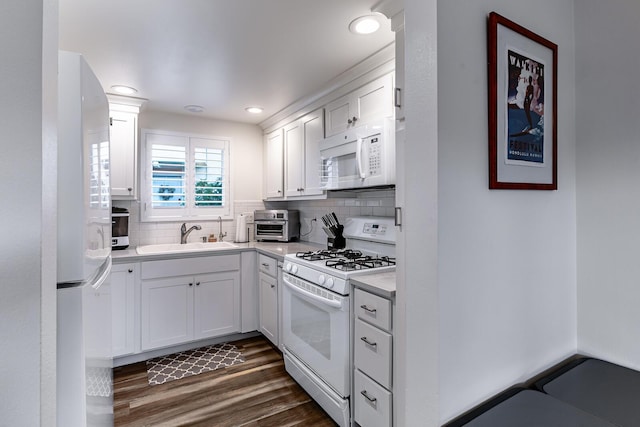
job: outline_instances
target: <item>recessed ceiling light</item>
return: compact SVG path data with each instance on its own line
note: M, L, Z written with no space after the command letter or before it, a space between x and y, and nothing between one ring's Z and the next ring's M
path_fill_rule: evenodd
M380 19L378 15L365 15L367 16L362 16L355 19L349 24L349 30L356 34L360 34L364 35L373 33L377 31L381 26Z
M121 85L114 85L110 87L114 92L125 95L132 95L137 93L138 92L135 88L127 86Z
M258 114L263 112L263 110L261 107L257 107L253 106L255 107L249 107L245 108L246 111L253 114Z
M184 109L192 113L200 113L204 111L204 107L197 105L188 105L184 106Z

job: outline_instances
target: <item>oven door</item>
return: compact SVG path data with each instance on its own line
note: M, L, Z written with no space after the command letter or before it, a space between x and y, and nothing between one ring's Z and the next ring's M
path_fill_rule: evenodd
M284 241L288 241L287 230L287 221L272 220L274 221L255 221L255 236L256 240L263 240Z
M349 297L339 295L283 272L283 310L282 314L283 342L284 347L326 383L339 395L344 398L350 396L349 353L350 335L349 330L350 308Z

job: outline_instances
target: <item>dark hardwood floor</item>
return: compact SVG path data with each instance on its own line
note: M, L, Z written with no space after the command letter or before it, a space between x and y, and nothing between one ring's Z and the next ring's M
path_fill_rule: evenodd
M241 350L246 361L240 364L159 385L149 386L145 362L114 368L114 400L115 426L219 426L274 427L295 426L332 427L337 426L331 419L285 371L282 356L263 336L232 342Z

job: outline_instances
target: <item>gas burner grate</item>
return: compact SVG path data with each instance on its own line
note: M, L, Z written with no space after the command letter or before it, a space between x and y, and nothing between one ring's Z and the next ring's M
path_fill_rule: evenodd
M385 257L379 257L363 256L351 259L339 259L326 261L326 266L332 268L343 271L352 271L375 268L390 266L396 266L395 258Z
M348 249L340 249L334 250L326 249L324 250L297 252L296 257L308 261L329 260L342 258L353 259L362 257L362 253L360 251Z

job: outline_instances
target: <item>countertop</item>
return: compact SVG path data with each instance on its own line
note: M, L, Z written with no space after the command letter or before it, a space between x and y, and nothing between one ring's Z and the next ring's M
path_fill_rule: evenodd
M251 250L256 250L260 253L274 257L279 260L283 260L285 254L303 251L318 250L327 246L309 242L249 242L247 243L234 243L236 248L222 249L211 251L180 252L174 253L152 254L141 255L136 252L135 247L131 247L123 250L116 250L112 251L112 261L117 264L120 263L167 259L208 256L222 254L236 253Z
M352 284L357 287L389 299L395 298L396 288L396 274L394 270L393 272L384 272L357 276L351 279Z

